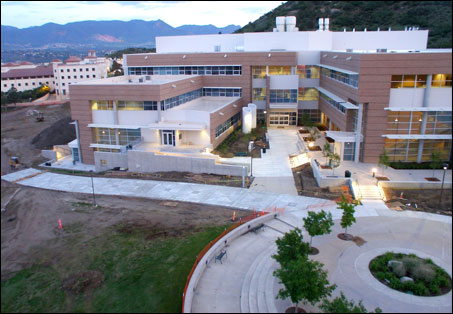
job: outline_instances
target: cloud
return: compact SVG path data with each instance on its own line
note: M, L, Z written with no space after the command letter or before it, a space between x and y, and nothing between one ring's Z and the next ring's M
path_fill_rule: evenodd
M243 26L278 6L283 2L277 1L129 1L120 1L116 2L108 1L9 1L3 1L1 13L2 24L14 26L21 28L40 25L50 22L61 24L86 20L118 20L127 21L135 19L141 19L147 21L160 19L174 27L187 24L204 25L210 24L220 27L234 24ZM17 18L18 14L22 18Z

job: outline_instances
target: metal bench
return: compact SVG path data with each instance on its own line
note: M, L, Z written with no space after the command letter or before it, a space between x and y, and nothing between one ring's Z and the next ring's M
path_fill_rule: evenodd
M259 230L263 230L264 228L264 224L261 224L251 229L250 230L250 231L255 233L256 235Z
M247 152L238 152L233 154L236 156L240 156L245 157L247 156Z
M225 251L221 251L220 254L215 257L215 264L218 259L221 263L222 265L222 259L227 253L226 249Z

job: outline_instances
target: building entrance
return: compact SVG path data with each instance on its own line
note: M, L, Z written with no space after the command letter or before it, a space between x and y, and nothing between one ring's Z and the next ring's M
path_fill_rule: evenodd
M289 114L274 114L270 113L269 120L270 125L279 126L288 126L289 124Z
M175 146L175 131L173 130L162 130L162 145L171 146Z

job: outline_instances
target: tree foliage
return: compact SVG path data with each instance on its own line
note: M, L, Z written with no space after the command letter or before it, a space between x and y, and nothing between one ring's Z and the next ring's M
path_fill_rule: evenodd
M276 240L277 250L277 254L272 256L276 261L282 265L286 264L287 262L295 260L299 258L308 258L309 244L303 241L303 237L302 232L298 227L286 233L283 237Z
M277 297L283 299L290 298L293 303L297 305L301 301L305 304L308 302L313 305L327 296L330 296L336 285L329 285L329 282L327 278L327 273L323 268L323 264L319 262L310 260L306 257L293 260L283 265L272 274L280 279L285 288L279 290Z
M382 152L379 156L378 166L380 167L384 167L382 168L387 169L390 164L390 159L388 155L387 154L386 150L384 148L383 154ZM383 172L384 174L384 169Z
M308 216L305 218L303 218L304 223L304 227L308 233L311 237L310 242L310 248L311 246L313 236L318 236L331 233L331 228L334 224L331 213L328 213L323 210L318 213L312 211L308 211Z
M332 168L333 174L334 176L334 172L335 168L339 167L341 163L341 158L337 153L331 152L328 156L329 160L329 164Z
M433 169L433 176L434 178L435 170L435 169L439 169L442 165L441 152L439 151L433 151L431 155L431 157L430 168Z
M326 164L327 164L327 160L329 156L332 152L330 143L326 141L322 149L322 154L324 158L325 156L326 160Z
M353 203L349 204L343 194L342 196L342 200L341 202L337 202L338 206L337 208L343 210L343 213L340 224L342 228L345 228L345 232L347 235L347 228L351 226L356 220L354 216L356 204Z
M341 296L334 299L330 301L326 298L319 307L324 313L382 313L382 311L379 307L374 310L374 312L369 312L363 305L361 299L357 305L355 305L354 301L348 299L344 296L343 292L340 292Z

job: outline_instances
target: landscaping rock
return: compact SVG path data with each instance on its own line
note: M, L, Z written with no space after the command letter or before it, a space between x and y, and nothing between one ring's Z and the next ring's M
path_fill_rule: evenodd
M400 261L394 260L390 260L387 265L390 268L392 268L397 265L401 265L404 264Z
M413 282L415 281L411 278L406 276L402 276L404 277L400 277L402 278L400 279L402 283L409 282Z

